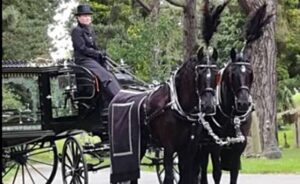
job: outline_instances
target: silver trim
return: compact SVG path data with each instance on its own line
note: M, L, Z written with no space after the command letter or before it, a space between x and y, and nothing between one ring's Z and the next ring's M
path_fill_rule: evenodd
M114 108L117 107L124 107L129 106L128 120L129 126L128 125L129 142L129 151L125 152L120 152L116 153L114 150L114 145L112 145L112 150L113 156L117 157L118 156L132 155L133 153L132 144L131 139L132 141L131 132L131 112L134 102L130 102L126 103L116 103L112 104L112 120L114 120ZM112 123L112 143L114 143L114 123Z

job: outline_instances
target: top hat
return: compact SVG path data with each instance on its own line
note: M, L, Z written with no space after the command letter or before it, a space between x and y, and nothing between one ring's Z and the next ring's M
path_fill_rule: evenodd
M77 10L78 11L74 14L77 16L85 14L93 14L93 13L90 6L88 5L78 5Z

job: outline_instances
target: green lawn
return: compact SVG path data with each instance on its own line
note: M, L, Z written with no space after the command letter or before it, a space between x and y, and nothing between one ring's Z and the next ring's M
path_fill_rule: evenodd
M289 125L289 126L284 127L284 129L280 131L278 135L279 141L279 145L282 150L282 158L277 160L270 160L263 158L242 158L242 173L300 173L300 149L296 149L295 147L294 130L293 126ZM61 153L62 148L64 140L55 141L58 148L58 152ZM290 145L290 148L283 148L284 142L284 132L286 135L288 144ZM155 171L155 167L143 166L142 165L142 169L148 171ZM144 158L143 161L145 163L149 163L148 159ZM89 158L87 159L89 162L93 159ZM209 167L209 171L211 171L211 164ZM79 138L81 137L76 137Z
M278 135L278 137L279 147L283 148L285 144L284 135L286 135L286 140L287 144L291 147L295 147L296 146L295 137L295 128L294 126L296 125L286 125L282 127L282 130L279 130Z
M275 160L271 160L264 158L242 158L242 168L241 172L244 173L295 173L300 174L300 148L295 148L294 129L294 125L291 125L284 127L284 129L280 131L279 131L278 135L279 141L279 147L281 148L282 154L282 158L280 159ZM288 148L283 148L284 142L284 134L285 132L287 139L287 143L291 146ZM212 168L210 163L208 170L211 172Z
M282 158L277 160L270 160L262 158L258 159L254 159L248 158L247 159L243 158L242 161L242 173L295 173L300 174L300 149L292 148L288 148L290 149L283 149L282 152Z
M295 148L294 127L293 125L286 125L283 129L279 131L278 135L279 141L279 146L282 151L282 158L275 160L270 160L263 158L242 158L242 168L241 172L244 173L293 173L300 174L300 148ZM58 153L61 153L63 145L65 140L60 140L55 142L58 149ZM155 167L142 166L142 170L147 171L155 171ZM287 142L290 146L289 148L284 148L284 134L286 134ZM95 160L87 156L87 162L94 162ZM44 155L38 159L48 160L47 155ZM82 137L76 135L76 138L80 140L81 144L83 142ZM4 182L11 178L10 174L4 178ZM109 163L109 158L105 158L105 164ZM211 162L209 165L208 171L211 172L212 168L211 169ZM151 162L145 158L144 157L143 162ZM93 137L92 140L95 141Z

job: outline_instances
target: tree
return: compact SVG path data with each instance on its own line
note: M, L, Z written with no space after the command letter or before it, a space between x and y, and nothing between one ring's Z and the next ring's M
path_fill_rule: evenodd
M128 27L132 25L131 18L134 14L133 10L132 12L131 1L129 0L118 0L120 1L110 0L103 1L95 0L90 0L89 3L91 5L94 12L93 17L93 23L94 27L97 37L97 44L101 49L106 50L108 46L109 41L116 37L120 37L125 40L127 39L127 35L126 35Z
M278 49L278 53L277 58L278 58L277 65L278 82L277 89L278 111L288 110L286 109L292 108L291 100L291 96L287 97L284 95L288 90L291 95L295 87L300 87L300 77L299 73L300 67L300 31L300 15L299 0L291 0L287 1L283 0L279 0L278 9L278 17L276 35L276 41Z
M218 63L220 67L223 67L223 64L228 62L228 61L230 54L230 50L233 48L241 49L243 46L244 39L242 33L246 18L244 14L240 12L240 8L237 2L235 1L231 1L227 6L222 14L221 21L220 25L218 27L218 31L215 33L212 46L213 44L218 50Z
M252 56L251 60L253 68L254 74L254 80L252 88L252 92L255 104L257 114L260 124L262 143L264 157L265 156L268 158L280 158L281 155L276 138L277 127L276 118L276 83L277 85L276 76L276 55L275 32L275 21L272 21L266 28L262 37L257 41L252 44L249 48ZM262 0L239 0L239 4L247 15L248 15L262 5L266 1ZM274 15L274 20L276 20L277 2L276 0L268 0L267 3L268 7L267 11Z
M47 26L52 20L54 9L57 5L59 1L54 1L42 0L38 1L32 0L21 1L15 0L4 0L2 3L2 24L2 41L3 45L2 49L3 55L3 59L31 59L37 57L49 57L48 50L50 46L50 41L47 35Z
M166 80L170 76L170 72L176 68L173 67L181 64L182 56L182 35L178 23L179 19L177 15L179 11L174 11L171 9L163 9L153 23L152 17L140 18L136 16L130 18L133 23L127 30L127 38L123 40L122 36L117 36L109 41L108 48L109 53L117 60L124 59L129 66L131 66L137 76L147 81L151 81L155 80L160 82Z
M182 8L183 14L183 36L184 60L185 61L192 55L193 55L195 48L197 44L197 21L196 4L197 0L165 0L168 2L172 5L176 7ZM149 7L153 7L148 5L143 1L141 0L137 0L142 6L149 11L150 13L153 8L149 8ZM156 0L153 0L153 2L156 2ZM154 4L156 4L155 3L151 3Z

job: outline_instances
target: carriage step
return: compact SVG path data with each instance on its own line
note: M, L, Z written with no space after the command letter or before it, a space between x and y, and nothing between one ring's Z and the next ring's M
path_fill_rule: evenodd
M101 142L93 144L90 143L87 143L82 146L84 150L84 152L88 152L86 153L90 152L103 151L109 151L110 149L109 145L105 144L104 144Z

